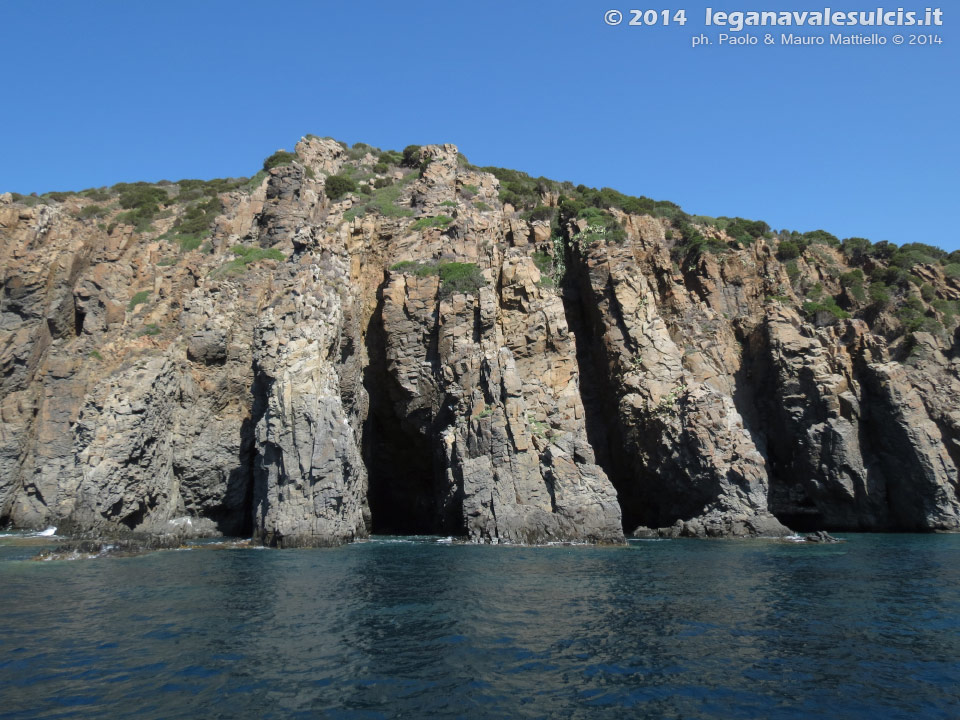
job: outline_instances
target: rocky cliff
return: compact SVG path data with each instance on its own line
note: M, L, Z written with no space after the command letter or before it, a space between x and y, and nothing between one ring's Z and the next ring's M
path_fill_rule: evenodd
M402 154L307 136L292 153L277 152L254 179L139 184L37 197L0 195L0 524L73 530L249 534L274 546L335 544L378 532L452 534L481 542L622 541L625 533L706 536L786 534L788 529L960 530L957 466L960 461L960 357L955 319L960 292L956 259L927 246L899 249L817 233L774 233L762 223L688 216L674 206L468 164L453 145L410 147Z

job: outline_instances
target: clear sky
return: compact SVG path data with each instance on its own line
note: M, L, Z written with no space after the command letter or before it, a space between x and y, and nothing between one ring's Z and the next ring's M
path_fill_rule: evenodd
M629 10L625 0L335 2L101 1L4 0L1 5L0 191L43 192L113 184L122 181L252 175L271 151L291 147L306 132L396 149L412 143L455 142L471 161L676 202L692 213L764 219L776 228L826 229L838 235L960 247L956 207L960 180L960 40L953 5L944 6L944 26L923 31L940 33L943 45L825 47L691 47L691 36L704 32L715 40L722 28L703 28L705 1L660 0L654 7L687 10L685 27L610 27L603 22L606 9ZM820 10L831 2L798 0L714 1L711 7L728 10ZM883 0L836 0L837 9L871 11ZM901 0L890 6L921 10L928 6ZM887 38L915 29L884 28ZM826 32L806 27L800 35Z

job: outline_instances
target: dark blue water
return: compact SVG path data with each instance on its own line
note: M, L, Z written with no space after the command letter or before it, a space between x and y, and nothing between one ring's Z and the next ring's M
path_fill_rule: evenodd
M398 543L382 540L331 550L202 549L160 552L145 556L37 563L24 560L38 549L0 538L0 718L288 718L541 718L960 718L960 536L851 536L843 546L795 545L761 541L668 541L631 543L627 548L450 546L428 538Z

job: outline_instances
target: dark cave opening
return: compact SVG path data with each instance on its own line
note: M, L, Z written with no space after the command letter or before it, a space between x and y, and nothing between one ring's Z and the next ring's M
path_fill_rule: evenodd
M742 351L740 368L734 375L734 404L755 446L764 459L768 480L768 496L767 509L785 526L800 533L824 529L819 510L799 489L795 470L797 445L792 430L785 421L783 409L778 400L777 373L772 364L765 328L762 323L754 328L736 327L735 332Z
M78 337L82 334L86 314L81 307L76 302L74 305L74 335Z
M434 418L428 406L409 413L403 406L403 391L387 371L386 340L382 322L383 300L382 288L378 295L378 305L369 322L365 338L368 362L363 371L363 383L369 397L369 409L363 433L363 456L368 475L368 501L372 534L404 535L415 534L436 534L444 531L442 515L438 512L436 472L441 465L435 461L433 437Z
M566 262L568 270L562 290L562 297L567 324L574 337L579 378L581 402L583 406L587 439L594 452L596 462L604 471L616 490L622 514L622 526L625 533L630 533L639 526L649 524L649 506L644 500L635 462L630 457L618 418L617 396L610 378L603 348L595 327L599 320L591 317L591 311L584 299L588 291L579 258L568 248Z

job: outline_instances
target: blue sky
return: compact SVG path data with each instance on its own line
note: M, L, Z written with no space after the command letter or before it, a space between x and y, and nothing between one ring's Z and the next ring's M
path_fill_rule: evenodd
M692 213L760 218L777 228L826 229L838 235L960 247L955 210L960 181L958 125L960 54L952 7L944 7L943 44L923 47L690 47L691 35L720 30L703 27L704 7L732 10L818 10L828 3L797 0L733 3L663 0L655 7L687 9L686 27L607 27L603 12L633 7L624 0L556 0L552 2L245 2L45 2L6 0L1 6L0 64L5 70L0 121L0 191L39 192L107 185L122 181L251 175L274 149L291 147L306 132L399 149L410 143L455 142L474 164L510 167L549 177L677 202ZM850 0L841 9L871 10L881 2ZM903 0L898 7L926 8Z

